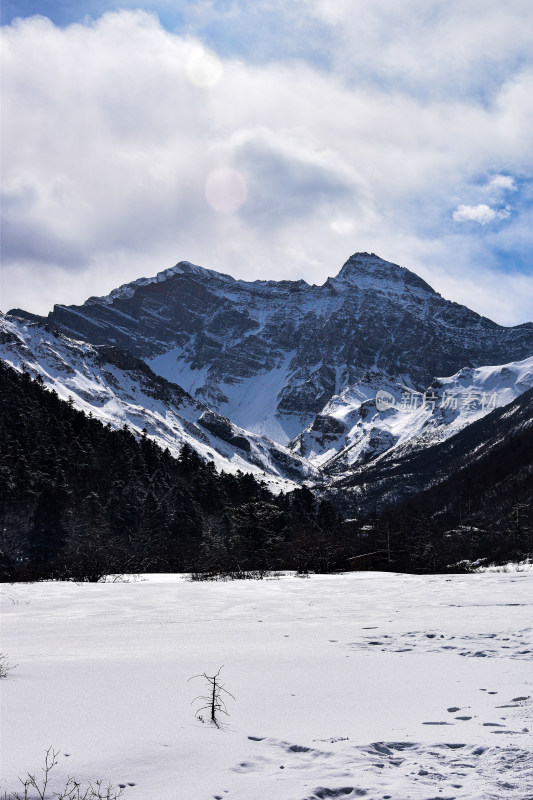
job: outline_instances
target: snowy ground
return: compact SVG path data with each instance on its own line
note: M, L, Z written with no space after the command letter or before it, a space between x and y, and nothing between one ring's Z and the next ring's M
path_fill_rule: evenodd
M191 583L178 576L154 576L140 582L91 585L52 583L2 585L2 649L18 667L2 682L2 778L0 792L17 789L17 776L39 769L50 744L59 750L58 782L69 773L80 779L102 778L124 788L126 800L312 800L365 797L371 800L533 798L533 670L533 571L449 576L412 576L369 573L277 579L257 582ZM236 699L228 699L229 718L220 730L195 720L193 697L202 691L201 680L187 681L195 673L214 673L222 664L225 683Z

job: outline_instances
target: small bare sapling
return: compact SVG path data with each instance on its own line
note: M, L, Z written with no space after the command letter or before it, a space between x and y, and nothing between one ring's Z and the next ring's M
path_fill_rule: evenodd
M223 696L224 693L234 699L236 698L226 689L219 676L223 667L220 667L215 676L209 676L205 673L193 676L188 681L198 678L202 678L206 681L208 692L206 695L200 695L193 699L192 704L199 701L205 703L196 709L195 716L201 722L206 722L205 718L202 712L208 712L209 716L209 721L219 728L220 726L219 714L229 715Z

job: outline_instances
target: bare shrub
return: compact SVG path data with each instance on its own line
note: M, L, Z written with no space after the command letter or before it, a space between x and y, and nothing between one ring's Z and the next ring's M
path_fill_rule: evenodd
M5 793L1 800L46 800L46 798L56 798L56 800L119 800L123 795L122 788L116 788L110 785L104 786L103 781L88 782L85 786L80 783L74 778L69 776L63 788L50 794L49 788L51 771L58 763L57 757L59 753L50 746L46 752L45 763L42 769L42 775L39 779L35 773L27 773L26 778L19 778L22 785L22 790Z
M0 678L5 678L8 676L9 672L16 668L19 665L13 665L9 663L8 656L4 653L0 653Z

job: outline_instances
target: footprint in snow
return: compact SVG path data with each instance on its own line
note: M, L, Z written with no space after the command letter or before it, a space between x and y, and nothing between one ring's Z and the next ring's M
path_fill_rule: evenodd
M352 648L362 649L380 645L384 650L389 648L395 652L407 652L405 645L430 652L449 651L464 657L485 658L503 658L524 659L530 656L533 650L529 649L532 629L525 629L509 636L493 633L488 634L484 633L464 635L460 636L440 634L436 632L419 631L394 634L381 634L381 639L377 640L371 636L361 636L359 640L348 644ZM363 626L363 630L377 629L373 626ZM491 648L486 647L490 642Z
M253 771L256 769L256 765L250 762L242 761L244 762L240 762L238 766L232 769L236 772L246 772Z
M533 772L533 754L505 744L490 747L459 743L438 743L430 745L411 742L379 742L364 746L342 745L324 751L271 738L267 739L257 746L256 754L240 764L236 771L242 772L244 768L266 771L272 778L283 767L290 777L302 776L305 769L305 778L314 789L304 789L298 800L329 800L334 797L352 800L359 797L374 798L381 800L412 796L413 780L423 793L416 796L427 800L451 800L458 797L456 789L473 790L474 786L466 786L467 782L480 781L494 792L489 796L500 797L501 789L529 785ZM357 785L345 786L346 775L357 776ZM510 735L521 732L498 728L491 733ZM508 799L523 800L523 794L511 794ZM435 793L437 779L439 783L439 795ZM335 775L337 786L331 784ZM391 793L393 779L395 792Z
M367 796L367 790L357 789L353 787L330 788L324 787L319 787L314 789L312 794L303 800L324 800L332 798L350 797L351 798Z

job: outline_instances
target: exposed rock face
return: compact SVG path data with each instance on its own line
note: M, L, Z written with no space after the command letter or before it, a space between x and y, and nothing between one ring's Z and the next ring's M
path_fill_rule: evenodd
M502 407L533 387L533 356L505 365L465 368L450 377L436 379L422 392L415 391L408 386L377 372L368 373L359 381L331 399L322 412L291 444L291 449L317 466L330 477L351 472L382 458L383 454L398 459L416 450L424 449L447 439L498 408Z
M224 417L216 414L210 410L205 410L197 421L199 425L213 433L220 439L248 453L251 449L249 440L244 436L239 434L238 431L232 423Z
M176 456L186 442L203 458L214 462L218 469L228 472L250 472L268 483L274 491L291 489L306 479L318 478L318 471L304 459L265 437L247 432L212 410L178 386L155 374L141 358L114 345L94 345L72 339L37 322L26 322L13 316L7 318L0 311L0 358L16 370L25 369L33 377L40 376L47 388L54 389L62 399L71 398L76 407L117 429L125 424L140 436L142 431Z
M105 298L91 298L82 306L55 306L47 321L73 337L99 345L115 345L146 361L152 370L180 386L240 426L285 444L311 424L327 438L333 435L340 423L326 420L330 401L374 373L383 382L395 381L423 392L435 376L449 376L462 368L507 363L533 354L533 323L506 329L458 304L445 300L418 276L408 270L367 253L357 253L349 259L335 278L330 278L321 286L311 286L303 281L242 281L183 262L151 279L142 279L117 289Z
M487 479L497 485L498 468L497 455L504 443L511 449L523 440L528 454L525 467L517 461L512 469L513 458L506 454L508 462L500 477L510 481L519 479L529 486L527 497L531 499L531 480L533 476L529 443L533 426L533 388L530 388L505 405L476 420L443 441L428 442L426 447L411 448L402 452L394 450L368 464L353 469L350 474L334 479L328 494L352 513L367 513L374 509L382 510L453 479L460 480L457 476L464 468L479 464L481 475L485 470ZM459 497L461 492L456 487L451 493L442 495L442 506L450 496Z

